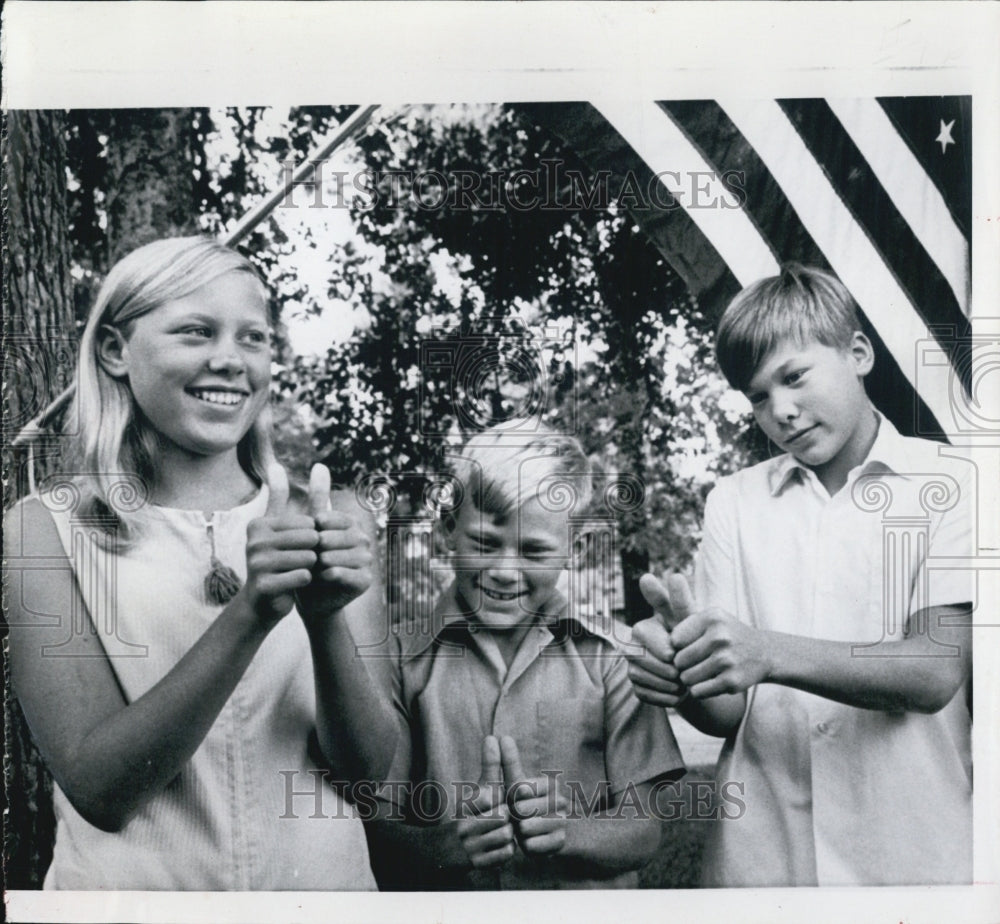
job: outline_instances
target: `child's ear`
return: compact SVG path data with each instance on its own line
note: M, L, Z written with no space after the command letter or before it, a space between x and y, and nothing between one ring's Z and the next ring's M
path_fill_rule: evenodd
M868 337L859 331L854 331L849 349L859 376L864 377L871 371L874 365L874 350Z
M125 377L128 371L128 359L127 342L119 330L111 325L102 325L99 329L97 335L96 350L98 361L106 373L115 378Z

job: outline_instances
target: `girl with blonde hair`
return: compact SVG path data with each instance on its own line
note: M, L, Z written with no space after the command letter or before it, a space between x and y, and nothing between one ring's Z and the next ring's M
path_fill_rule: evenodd
M362 825L315 763L316 742L339 774L359 774L376 766L384 741L370 741L380 699L356 647L380 629L381 598L373 579L370 526L351 499L330 491L328 470L314 465L307 496L290 503L287 477L274 460L269 438L270 324L266 290L250 263L235 251L206 238L176 238L145 245L121 260L106 277L82 337L74 408L68 416L72 466L9 511L6 533L12 681L35 740L55 782L56 842L45 888L142 890L373 889ZM341 709L348 688L354 709Z

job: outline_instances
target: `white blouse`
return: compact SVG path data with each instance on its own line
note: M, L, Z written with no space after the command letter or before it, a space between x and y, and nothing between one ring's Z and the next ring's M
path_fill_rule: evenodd
M44 888L149 890L374 890L363 826L335 790L322 781L307 749L315 718L313 674L307 633L294 610L266 638L199 748L167 788L144 804L119 833L105 833L86 822L55 787L57 830L53 861ZM41 498L53 515L88 611L74 616L74 631L94 631L99 636L127 700L133 701L155 685L188 651L223 609L205 598L204 579L210 568L209 520L202 512L147 506L138 512L143 532L135 544L119 554L102 551L93 540L98 527L80 520L50 495ZM267 509L266 486L249 503L212 514L217 556L246 580L246 526ZM64 654L71 655L72 638Z

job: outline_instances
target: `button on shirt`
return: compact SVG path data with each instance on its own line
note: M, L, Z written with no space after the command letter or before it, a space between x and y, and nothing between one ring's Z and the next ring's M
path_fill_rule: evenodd
M932 715L859 709L774 683L750 688L743 722L721 753L718 779L743 783L746 812L714 827L702 865L706 886L862 885L971 882L972 871L971 774L971 721L964 689L942 710ZM813 473L787 454L720 480L707 501L703 539L697 560L695 592L699 607L717 606L759 629L859 644L853 656L879 658L881 643L900 639L905 631L928 631L910 623L915 614L928 607L973 602L972 573L955 560L971 555L972 482L968 463L939 454L939 444L903 437L881 416L877 438L865 463L851 472L844 488L831 498ZM955 655L942 645L942 657Z
M559 783L589 802L603 793L611 802L628 787L660 778L679 778L684 766L664 709L641 703L633 693L624 661L610 640L594 634L560 608L528 629L508 669L490 632L475 625L451 588L443 594L427 626L401 628L394 637L394 704L405 727L396 759L390 781L437 781L447 799L447 813L442 812L440 787L415 789L409 812L426 820L453 816L463 783L472 784L480 780L483 738L490 735L514 737L527 775L558 774ZM634 872L598 880L566 879L519 854L497 870L478 871L467 876L460 888L541 888L634 887L638 881Z

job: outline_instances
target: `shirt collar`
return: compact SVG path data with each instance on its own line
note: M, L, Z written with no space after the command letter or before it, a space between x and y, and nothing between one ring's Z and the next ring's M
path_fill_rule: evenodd
M852 471L851 475L883 471L906 477L908 473L919 470L919 465L910 453L910 441L901 435L891 422L872 406L879 425L876 438L863 463ZM789 453L773 459L767 476L771 495L776 497L794 478L803 479L809 469Z
M399 635L403 661L409 661L423 654L436 641L452 634L457 637L469 631L469 627L476 624L473 617L474 610L459 597L453 582L440 596L432 611L430 619L422 622L413 621L401 628ZM582 621L575 613L571 613L567 600L560 594L556 594L546 608L546 612L535 619L534 624L548 630L554 638L571 629L573 624L591 634L596 634L593 628Z

